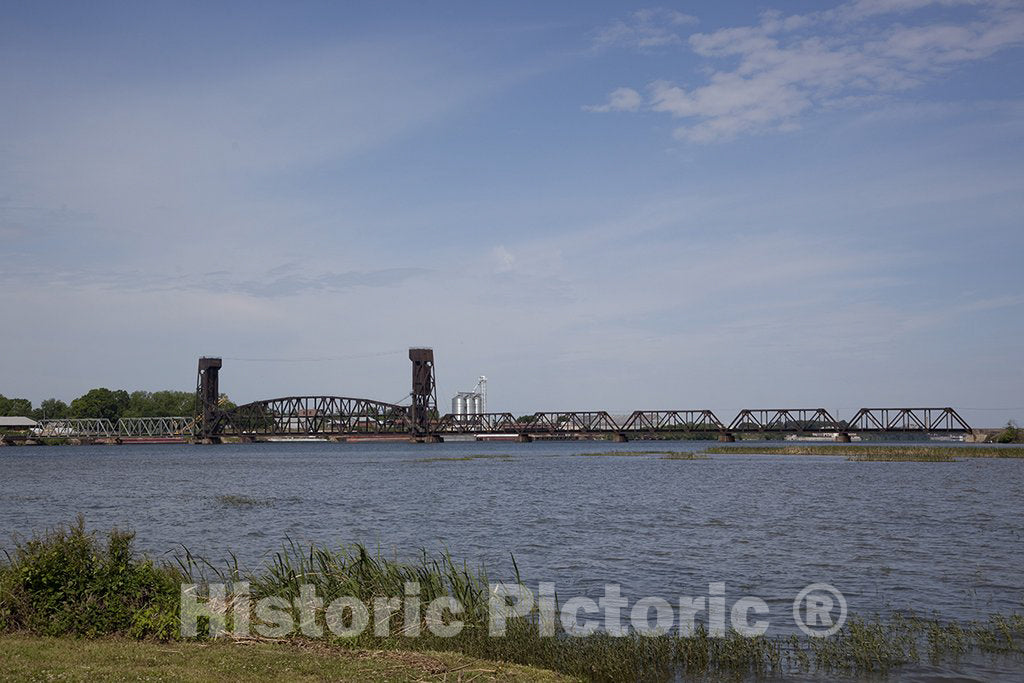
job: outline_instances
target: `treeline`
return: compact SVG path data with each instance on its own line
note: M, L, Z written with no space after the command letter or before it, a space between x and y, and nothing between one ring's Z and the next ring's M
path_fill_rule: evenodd
M33 407L32 402L23 398L10 398L0 395L0 415L30 417L36 420L68 418L103 418L114 420L124 417L160 417L193 415L195 410L195 396L194 392L166 390L153 392L145 391L135 391L130 393L124 390L112 390L105 388L95 388L73 400L70 405L59 399L53 398L43 400L38 407ZM221 395L221 407L234 407L226 396Z

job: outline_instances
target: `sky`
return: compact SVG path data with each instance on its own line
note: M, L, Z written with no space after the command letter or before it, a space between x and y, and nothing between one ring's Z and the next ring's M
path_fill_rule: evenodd
M409 346L434 348L440 404L488 375L490 410L520 413L548 410L714 409L726 421L741 408L824 407L845 418L862 406L955 406L975 426L1024 421L1024 9L1019 0L855 0L736 2L176 2L0 2L0 394L69 401L92 387L192 390L199 355L224 357L220 387L237 402L291 395L328 394L398 401L410 391Z

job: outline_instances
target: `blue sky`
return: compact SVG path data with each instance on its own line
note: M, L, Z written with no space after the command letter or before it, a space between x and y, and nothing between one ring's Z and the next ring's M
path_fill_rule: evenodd
M310 392L398 399L408 390L408 345L434 346L442 403L487 373L495 410L710 408L726 413L762 406L823 406L846 415L868 405L955 405L974 423L993 425L1024 417L1024 147L1024 6L1010 1L851 0L845 3L490 3L6 3L0 10L0 287L4 395L71 398L92 387L191 388L198 355L225 356L223 387L236 401Z

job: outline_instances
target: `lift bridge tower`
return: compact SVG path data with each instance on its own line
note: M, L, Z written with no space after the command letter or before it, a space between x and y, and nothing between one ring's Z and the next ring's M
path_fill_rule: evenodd
M412 363L412 404L410 410L410 418L413 434L418 437L426 437L430 431L430 420L437 417L436 400L436 388L434 372L434 360L432 348L410 348L409 353L409 358Z

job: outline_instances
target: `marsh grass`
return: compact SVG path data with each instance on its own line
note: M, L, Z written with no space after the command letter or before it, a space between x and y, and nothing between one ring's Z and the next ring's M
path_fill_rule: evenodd
M959 462L960 460L948 454L934 453L908 454L890 454L870 453L863 455L856 455L847 457L847 461L858 462Z
M687 456L693 456L694 453L686 451L643 450L645 451L615 451L593 452L587 452L576 454L581 456L590 457L617 456L627 457L634 456L649 456L658 455L666 457L677 456L681 456L676 459L692 459Z
M477 455L455 456L442 456L425 458L421 458L404 461L404 462L419 463L458 462L484 460L496 460L500 462L509 462L514 460L513 456L506 454L475 454Z
M0 633L105 636L170 639L178 637L179 584L247 581L253 603L266 596L288 599L295 624L300 624L300 585L312 584L324 605L342 596L355 596L372 609L374 598L403 596L406 582L418 582L423 605L438 597L455 597L465 609L458 617L466 626L456 637L444 638L430 634L424 610L409 619L423 631L419 637L409 637L406 616L401 607L387 618L388 635L376 635L372 626L353 638L338 638L325 631L328 646L377 651L446 651L470 657L544 668L586 680L670 680L678 678L740 679L750 677L783 677L792 673L852 672L859 677L887 672L909 662L952 662L972 652L1019 657L1024 653L1024 619L1021 615L997 616L982 624L957 624L899 614L869 621L851 618L837 635L823 639L768 637L746 638L734 632L712 638L700 623L691 636L630 634L618 638L602 632L584 637L541 637L535 614L509 620L506 637L488 636L490 580L485 568L456 561L447 551L432 555L424 551L409 561L386 557L359 544L335 549L291 542L255 573L243 571L234 558L222 568L184 552L175 566L159 565L133 554L131 534L113 531L105 541L85 528L80 517L77 523L16 544L14 552L0 560ZM294 635L288 642L313 646L313 641ZM523 582L513 557L514 581ZM314 610L323 626L322 605Z
M260 499L241 495L225 494L216 496L217 502L222 505L227 507L242 508L269 507L273 505L273 501L269 499Z
M929 456L956 458L1024 458L1024 447L948 446L887 446L828 444L808 444L804 445L770 446L714 446L707 448L705 452L715 454L839 456L858 456L867 458L890 457L922 458Z
M678 452L676 453L668 453L662 456L661 459L672 460L710 460L709 456L701 453L683 452Z

